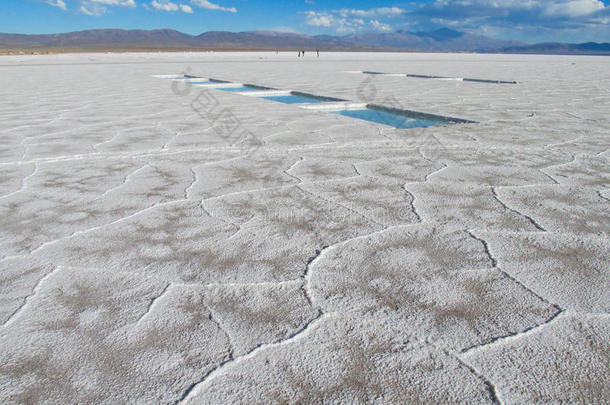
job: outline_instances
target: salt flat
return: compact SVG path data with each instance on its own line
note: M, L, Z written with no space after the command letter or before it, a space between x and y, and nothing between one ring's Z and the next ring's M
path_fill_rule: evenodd
M0 70L0 403L532 403L608 403L610 365L610 167L610 58L589 57L421 54L325 54L298 59L295 54L249 53L98 54L1 57ZM334 114L156 77L186 74L385 105L477 121L473 123L404 130ZM363 74L363 71L518 81L512 85Z

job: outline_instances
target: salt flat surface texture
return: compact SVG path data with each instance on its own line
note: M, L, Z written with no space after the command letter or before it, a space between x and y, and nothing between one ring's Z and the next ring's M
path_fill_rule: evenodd
M0 403L457 403L608 403L610 365L610 167L610 58L474 55L378 54L325 54L298 59L296 53L230 53L16 56L0 58ZM333 114L152 76L188 74L464 118L480 123L403 130ZM518 81L510 85L358 74L346 71L366 71Z

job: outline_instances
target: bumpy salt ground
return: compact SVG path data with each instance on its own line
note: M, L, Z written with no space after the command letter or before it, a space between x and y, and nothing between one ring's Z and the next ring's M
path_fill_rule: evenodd
M18 56L0 58L0 403L454 403L601 403L609 400L610 350L610 236L610 58L396 54L325 54L298 59L295 54L245 53ZM248 96L152 77L184 73L471 119L480 123L404 130ZM365 71L519 81L509 85L346 73Z

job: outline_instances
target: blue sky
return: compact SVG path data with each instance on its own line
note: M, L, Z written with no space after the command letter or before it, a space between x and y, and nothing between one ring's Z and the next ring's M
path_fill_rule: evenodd
M169 28L192 34L215 30L237 31L256 30L274 30L291 31L306 34L325 34L342 35L354 32L388 32L400 29L412 31L425 31L446 27L496 38L521 40L525 42L557 41L576 42L592 41L610 42L610 0L425 0L398 2L378 1L338 1L304 0L265 1L259 0L0 0L0 32L25 33L51 33L100 28L148 29Z

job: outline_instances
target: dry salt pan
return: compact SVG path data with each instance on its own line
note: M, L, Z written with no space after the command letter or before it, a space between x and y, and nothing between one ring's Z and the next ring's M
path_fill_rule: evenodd
M324 59L303 63L292 54L224 53L118 54L91 55L5 56L0 64L0 402L169 403L335 402L600 403L606 402L609 345L610 189L608 174L610 74L605 57L438 54L325 53ZM447 78L518 79L517 85L361 73L401 72ZM306 97L308 103L284 104L263 97ZM403 124L429 120L434 124L402 128ZM460 116L476 123L447 119Z

